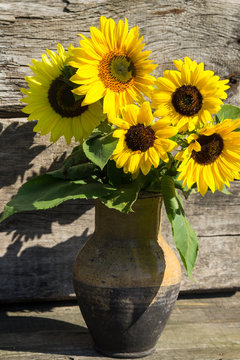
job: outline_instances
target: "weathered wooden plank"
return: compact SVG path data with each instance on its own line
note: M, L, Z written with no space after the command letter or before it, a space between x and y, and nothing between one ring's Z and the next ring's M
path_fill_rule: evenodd
M171 351L172 350L161 350L160 353L155 352L152 356L145 358L148 359L155 360L159 360L159 356L163 360L202 360L239 360L239 349L235 350L230 348L222 350L222 349L217 348L215 349L198 349L193 351L188 349L186 350L179 349ZM41 360L95 360L100 358L98 354L91 355L93 354L86 352L86 355L74 355L76 354L68 351L69 355L65 355L61 354L60 355L50 354L43 354L39 352L28 352L30 353L22 352L11 352L5 351L2 358L0 354L0 360L32 360L34 355L34 359ZM101 356L101 360L108 360L114 358L105 357Z
M79 310L78 306L66 304L59 305L55 303L47 303L40 305L6 306L1 309L0 316L0 360L21 359L67 360L96 359L100 356L93 350L93 344ZM187 298L178 300L167 324L157 344L155 352L147 358L151 360L156 360L160 358L164 360L210 360L214 359L235 360L240 360L240 336L239 332L240 320L240 293L216 297ZM102 355L102 359L108 359Z
M94 212L91 203L75 201L66 203L57 208L47 211L15 215L0 226L1 240L0 284L1 284L0 300L4 301L12 299L19 300L29 298L65 298L73 295L71 280L71 269L74 258L78 250L94 229ZM240 185L237 181L232 189L234 195L228 196L221 194L216 195L209 194L203 198L198 194L192 196L185 204L186 212L199 237L200 247L199 256L194 274L196 279L196 283L190 282L183 271L182 290L217 289L222 288L239 287L239 249L236 245L240 235L239 220ZM61 157L64 145L60 142L51 146L37 134L33 141L32 124L23 120L13 123L9 120L4 120L1 136L1 146L0 181L1 185L0 194L0 209L10 199L22 182L33 175L47 169L56 167L58 163L57 159ZM171 238L169 224L164 214L162 231L166 238Z
M10 0L0 3L0 118L0 188L0 213L5 204L27 178L58 166L71 149L62 140L53 145L44 137L32 133L33 123L28 123L21 112L19 88L25 85L23 78L31 72L27 65L33 57L38 59L46 48L55 49L59 41L67 48L70 42L77 46L79 32L88 36L90 25L98 26L99 15L111 16L116 20L127 16L130 26L139 25L140 34L144 36L147 49L153 51L152 57L159 66L155 72L158 77L165 68L173 68L172 59L181 58L187 55L199 61L205 62L207 67L217 72L222 78L231 78L231 88L229 92L229 102L240 106L239 85L240 64L239 59L239 35L240 4L238 0L224 0L164 1L124 0L108 2L104 0L89 1L85 0L57 1L38 0L33 2ZM66 298L73 295L71 280L71 271L72 263L77 251L91 234L94 228L94 210L91 203L74 201L45 212L16 215L0 226L1 239L0 246L0 301L36 298ZM209 194L202 200L200 195L191 196L186 206L186 212L200 239L200 250L195 272L196 283L190 282L184 272L182 286L182 291L196 291L209 289L238 288L240 283L239 258L239 249L236 245L239 239L239 182L233 185L234 196L214 195ZM170 228L164 216L163 223L163 234L170 239ZM22 118L12 119L17 116Z
M61 165L63 161L71 152L73 146L67 146L62 138L54 144L50 143L49 136L41 136L33 132L33 128L36 123L35 121L29 122L25 118L7 119L0 118L0 205L0 211L2 211L2 207L5 202L10 200L11 196L16 193L16 190L22 182L35 175L56 169Z
M72 285L72 265L77 252L94 230L94 210L92 202L82 201L72 201L50 210L31 213L16 214L0 225L1 240L0 245L0 301L17 301L36 298L63 299L74 296ZM226 195L218 193L213 194L209 193L203 198L198 194L192 195L185 203L185 209L190 222L198 234L200 249L194 275L196 282L189 281L183 269L182 291L192 291L213 290L227 288L239 288L240 284L240 249L237 245L240 237L240 182L235 182L232 187L232 195ZM52 145L48 141L48 137L42 137L32 132L33 124L23 119L14 122L10 119L1 119L2 131L0 135L0 212L24 181L37 173L56 168L70 151L71 147L67 148L63 140ZM170 225L163 210L162 232L173 248Z
M34 2L15 0L0 3L0 47L1 51L0 68L0 115L4 117L21 116L20 94L19 88L25 85L24 76L31 73L27 65L33 57L39 59L46 48L55 49L59 41L66 47L71 43L78 45L78 32L88 36L90 25L98 26L99 16L103 15L116 19L128 17L130 27L139 25L140 34L144 36L147 50L153 50L152 58L159 65L154 74L159 77L166 68L173 68L172 60L176 58L182 58L187 55L199 62L203 61L207 67L212 69L223 78L229 78L231 82L231 89L229 93L229 101L236 105L240 105L239 86L240 75L239 48L239 37L240 4L238 0L208 0L204 1L198 0L191 1L179 0L156 0L152 1L140 0L116 0L109 2L105 0L87 0L55 1L39 0Z

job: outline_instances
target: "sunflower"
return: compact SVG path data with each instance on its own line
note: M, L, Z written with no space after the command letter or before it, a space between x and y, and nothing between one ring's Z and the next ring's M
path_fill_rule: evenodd
M167 152L169 152L178 145L174 141L167 139L177 134L177 129L170 125L169 121L161 120L153 123L153 116L149 102L144 102L140 109L137 105L131 104L126 106L122 112L122 119L118 118L112 119L111 122L118 127L113 134L114 137L119 138L119 140L111 158L111 159L115 161L118 168L122 168L125 173L131 172L134 178L138 176L140 168L144 175L148 174L152 165L157 168L161 160L168 162L169 160Z
M176 155L176 159L182 161L178 169L181 173L178 180L183 180L183 187L187 184L188 189L195 183L197 184L197 188L203 197L209 188L214 193L216 187L219 191L223 190L224 184L230 186L229 181L233 181L235 179L240 179L239 173L240 169L240 132L234 130L240 126L240 119L233 120L229 119L227 119L216 125L207 125L199 131L199 134L190 135L188 142L190 143L186 150L183 151Z
M75 85L66 80L63 74L71 68L66 66L66 62L68 55L60 43L57 47L58 54L50 50L46 50L47 54L42 54L42 61L32 60L33 65L29 65L35 75L24 78L28 82L29 89L21 89L21 92L27 96L20 100L28 105L23 108L23 112L30 114L27 120L38 120L37 125L32 129L36 132L40 131L42 136L51 132L50 140L56 142L63 134L68 145L73 137L80 142L85 138L87 138L94 128L99 125L100 121L105 117L102 113L102 106L99 101L91 105L82 105L82 99L75 99L72 90Z
M183 60L177 60L173 61L178 70L167 70L163 72L163 77L159 77L156 81L156 89L154 89L152 96L152 107L156 109L153 116L169 117L173 125L177 127L180 132L191 131L207 123L212 122L212 118L211 114L217 113L220 109L222 103L222 99L226 99L227 95L225 91L230 87L227 84L229 80L219 80L219 76L214 75L214 71L204 70L204 63L198 64L187 57Z
M103 112L107 114L109 118L114 118L119 115L121 108L135 102L142 103L144 99L142 94L149 96L153 84L156 78L148 74L157 67L148 58L152 51L141 51L145 45L142 43L143 37L139 38L139 32L137 26L128 31L128 23L126 18L125 23L121 20L116 24L113 19L107 19L103 16L100 17L99 29L92 27L90 29L91 39L81 36L84 39L80 41L81 47L73 49L69 64L74 67L78 68L75 75L70 80L79 85L73 92L79 95L85 95L83 105L87 105L103 98Z

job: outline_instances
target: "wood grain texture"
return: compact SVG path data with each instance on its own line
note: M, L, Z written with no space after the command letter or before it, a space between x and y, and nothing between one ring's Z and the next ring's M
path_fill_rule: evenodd
M92 341L78 307L74 304L63 303L59 305L55 303L46 303L41 305L7 306L1 308L0 317L0 360L26 360L30 359L49 360L92 360L99 359L99 354L94 351ZM240 360L240 336L239 331L240 321L240 293L219 297L182 298L177 301L166 326L157 344L155 352L146 358L150 360L214 360ZM109 358L101 356L104 360Z
M240 14L240 4L238 0L178 0L174 1L116 0L109 2L105 0L87 1L74 0L66 1L41 0L33 1L8 0L0 3L0 47L1 51L0 64L0 212L25 180L44 171L57 168L70 151L74 143L68 148L62 139L55 144L50 143L47 136L42 137L32 132L35 122L27 122L21 110L22 106L19 101L21 97L19 89L26 85L23 77L32 73L27 65L34 58L39 59L46 48L54 50L59 41L66 47L71 43L78 47L78 32L88 36L90 26L98 26L100 14L116 19L127 17L130 27L139 25L140 35L143 35L147 50L152 50L152 59L159 65L154 74L159 77L166 68L173 68L172 60L189 56L199 62L203 61L208 69L212 69L222 78L230 78L231 82L228 101L236 105L240 105L240 64L239 60L240 38L239 26ZM52 299L63 299L74 296L72 287L71 272L73 260L78 250L94 230L94 211L92 202L76 201L66 203L52 210L16 215L0 225L0 302L39 298ZM193 195L185 205L190 222L198 234L200 246L199 255L194 274L196 282L189 281L184 272L181 291L194 291L239 288L240 284L239 246L240 230L239 220L240 184L236 182L233 186L233 196L218 194L213 196L209 194L203 200L200 195ZM163 213L163 234L172 244L170 227Z
M155 71L155 75L159 76L167 68L173 68L172 60L189 56L199 62L203 61L207 67L213 70L222 78L230 78L232 87L229 93L229 102L240 105L239 87L240 75L239 48L240 32L239 28L240 14L240 4L238 0L175 0L154 0L150 1L142 0L114 0L110 2L105 0L87 1L74 0L66 1L49 1L45 0L31 1L10 0L9 2L0 2L0 47L1 51L0 68L0 114L4 117L21 116L19 100L21 96L18 89L25 85L24 76L31 73L27 65L34 58L39 59L47 47L55 51L58 41L66 47L71 43L77 47L79 38L77 34L81 33L88 36L90 26L98 26L100 14L116 19L127 17L130 27L138 25L140 33L146 43L146 49L152 51L152 58L159 66Z
M1 240L0 245L0 302L42 298L49 299L64 299L74 296L72 285L72 267L74 259L78 251L92 233L94 229L94 210L92 201L69 201L51 210L18 214L11 217L0 225ZM203 198L198 194L192 195L185 203L185 209L190 222L198 234L200 250L194 274L196 282L189 281L184 270L181 291L196 291L239 288L240 281L239 248L240 228L239 224L240 208L240 182L235 182L231 189L233 195L225 195L220 193L208 194ZM63 145L61 142L50 146L37 134L33 142L32 125L23 120L15 122L13 127L10 119L4 121L3 134L1 144L8 149L8 153L1 152L2 158L0 165L0 212L6 202L10 199L22 182L35 174L57 166ZM170 245L176 250L173 244L170 225L163 210L162 233ZM6 168L6 163L11 160L10 164ZM12 145L7 146L9 140Z

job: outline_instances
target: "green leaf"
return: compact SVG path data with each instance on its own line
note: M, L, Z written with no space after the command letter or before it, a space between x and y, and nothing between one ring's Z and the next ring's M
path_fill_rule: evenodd
M183 182L183 180L179 181L178 179L177 181L175 177L174 179L174 183L176 188L182 191L182 195L183 194L185 199L189 199L188 198L191 194L196 193L195 187L196 189L197 185L195 184L193 184L193 185L189 190L186 184L184 187L182 186Z
M69 156L64 160L63 164L63 168L65 168L65 169L75 165L82 164L88 162L90 162L89 161L85 154L81 145L79 145L74 148L70 156Z
M110 160L107 164L107 175L110 183L114 186L120 186L126 184L132 183L132 177L130 173L124 173L123 168L117 168L114 160Z
M224 105L220 108L222 109L216 114L216 122L218 123L225 119L235 119L240 118L240 108L232 105Z
M163 169L163 168L162 164L156 169L152 167L150 171L146 176L146 181L147 187L146 185L145 191L157 193L161 193L161 181L163 174L161 173ZM163 170L166 171L166 168ZM165 168L165 165L164 166Z
M93 138L100 135L106 135L110 133L111 131L112 133L112 125L107 121L109 120L104 120L106 121L101 122L99 126L98 127L94 129L89 138Z
M87 184L82 185L81 182L64 180L54 177L50 175L44 174L30 180L21 187L15 196L6 206L0 221L1 222L12 214L24 211L47 209L57 206L63 202L72 199L94 199L109 195L116 189L110 186L97 183Z
M60 169L55 171L49 172L47 174L61 179L74 180L81 180L86 183L96 182L97 176L98 171L99 173L99 169L95 164L88 162L90 163L85 163L72 166L68 168L64 168L64 167Z
M174 180L169 176L167 175L162 178L162 192L167 215L171 224L172 228L173 235L174 241L181 258L189 277L192 279L192 271L194 267L196 261L198 250L198 240L195 232L190 225L185 215L181 199L179 195L175 189Z
M102 203L104 203L107 207L116 209L124 213L128 213L132 211L132 206L137 199L140 190L143 188L144 184L144 176L139 175L137 179L135 180L130 184L126 184L119 187L109 195L105 196L100 199Z
M76 146L73 150L71 155L63 162L63 166L59 169L51 172L47 172L47 174L61 179L76 180L81 180L83 184L86 183L99 182L103 182L99 179L101 179L101 171L99 167L91 162L89 160L86 156L81 146Z
M83 149L86 155L91 161L102 169L104 168L111 156L117 144L118 139L113 137L111 132L111 127L106 125L104 121L98 128L94 130L90 137L85 141L83 145Z
M161 193L161 180L160 178L158 179L154 179L146 189L147 192L160 193Z

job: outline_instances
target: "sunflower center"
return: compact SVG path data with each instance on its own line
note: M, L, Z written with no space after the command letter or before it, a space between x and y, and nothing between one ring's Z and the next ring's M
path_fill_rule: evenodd
M110 89L115 92L119 92L123 91L127 88L133 84L134 78L136 75L136 70L133 61L121 51L115 50L106 54L100 62L98 70L99 70L99 76L103 83L105 87Z
M138 125L131 126L127 132L125 136L126 143L128 148L134 151L141 150L139 151L144 152L154 145L154 140L156 139L154 130L149 126L146 127L142 124L136 124Z
M131 80L134 75L135 70L132 62L130 58L122 56L116 56L112 58L110 65L110 72L113 78L122 83L126 83L130 80Z
M184 85L180 87L173 93L172 98L172 103L176 111L182 115L188 116L192 116L198 113L202 106L203 98L201 94L198 89L194 86L190 85Z
M224 145L222 137L219 134L215 133L209 136L204 135L200 135L198 139L196 140L200 143L201 147L201 151L197 152L194 149L192 152L192 158L198 163L203 165L207 165L213 163L219 156L222 152Z
M49 102L56 113L57 113L63 117L73 117L81 115L85 111L87 110L88 106L81 106L82 100L75 101L74 95L71 91L73 88L62 80L61 78L56 78L51 84L48 93L48 98Z

